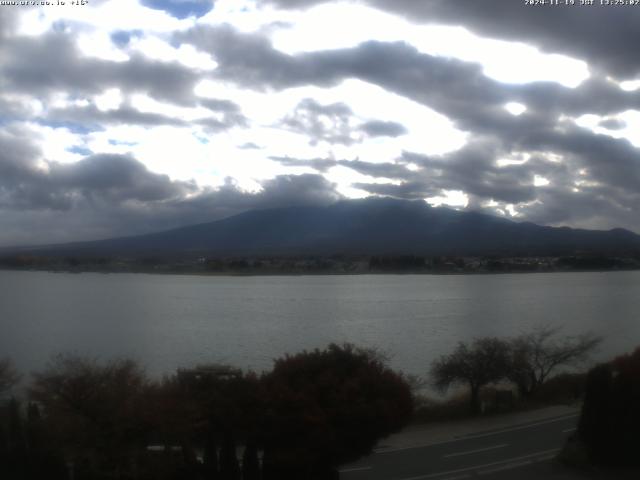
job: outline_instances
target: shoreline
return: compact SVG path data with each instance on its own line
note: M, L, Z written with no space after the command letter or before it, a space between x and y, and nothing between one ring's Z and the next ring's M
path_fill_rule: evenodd
M359 271L352 272L326 271L321 272L305 271L280 271L258 272L247 272L235 271L215 272L192 270L133 269L129 270L74 269L28 268L20 268L0 267L0 271L17 272L41 272L61 274L79 274L88 273L111 274L173 275L224 277L269 277L292 276L362 276L366 275L385 276L406 276L410 275L419 276L447 276L478 275L513 275L563 273L604 273L633 272L640 271L640 267L607 269L576 269L522 270L488 271L483 270L453 271Z

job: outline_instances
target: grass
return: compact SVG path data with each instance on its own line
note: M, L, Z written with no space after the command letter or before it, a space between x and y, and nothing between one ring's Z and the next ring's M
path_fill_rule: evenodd
M481 401L483 405L483 415L493 415L511 412L524 411L555 405L573 405L581 400L584 389L586 374L572 374L567 373L557 375L543 384L533 396L525 398L519 397L516 391L509 386L501 385L484 387L481 391ZM422 394L416 395L413 423L424 423L442 421L457 420L474 417L470 409L470 399L469 392L462 390L444 399ZM505 396L504 391L513 391L513 400L509 401Z

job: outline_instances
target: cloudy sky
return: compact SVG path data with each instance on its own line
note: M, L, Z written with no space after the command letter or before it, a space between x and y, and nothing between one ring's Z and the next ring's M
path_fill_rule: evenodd
M523 0L371 0L349 1L297 0L91 0L85 5L57 5L58 0L50 0L51 5L0 5L0 245L55 242L140 233L217 219L248 209L301 204L328 204L340 199L384 195L473 210L546 224L594 228L624 227L640 232L640 28L640 6L531 5Z

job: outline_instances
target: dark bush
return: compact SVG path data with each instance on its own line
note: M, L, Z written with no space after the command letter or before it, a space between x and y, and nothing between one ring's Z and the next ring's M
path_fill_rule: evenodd
M263 378L269 401L267 430L265 434L265 479L308 478L331 478L335 467L370 453L379 439L402 428L410 419L413 403L410 387L404 378L387 367L374 352L349 346L330 345L327 349L302 353L277 360L273 371Z
M640 466L640 443L637 438L640 431L640 347L634 353L620 357L610 363L597 366L590 371L587 377L585 399L579 423L578 434L586 446L590 459L597 463L619 466Z

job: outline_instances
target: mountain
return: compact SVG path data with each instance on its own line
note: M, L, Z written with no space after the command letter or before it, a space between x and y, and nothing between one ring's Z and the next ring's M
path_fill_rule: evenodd
M362 200L347 200L328 206L305 206L250 211L213 222L184 227L152 234L88 242L80 242L42 247L21 248L21 252L48 255L189 256L273 255L390 254L442 255L562 255L578 253L640 253L640 236L623 229L602 231L541 226L529 222L520 223L489 215L471 212L462 212L446 208L434 208L421 201L406 201L383 198L369 198Z

